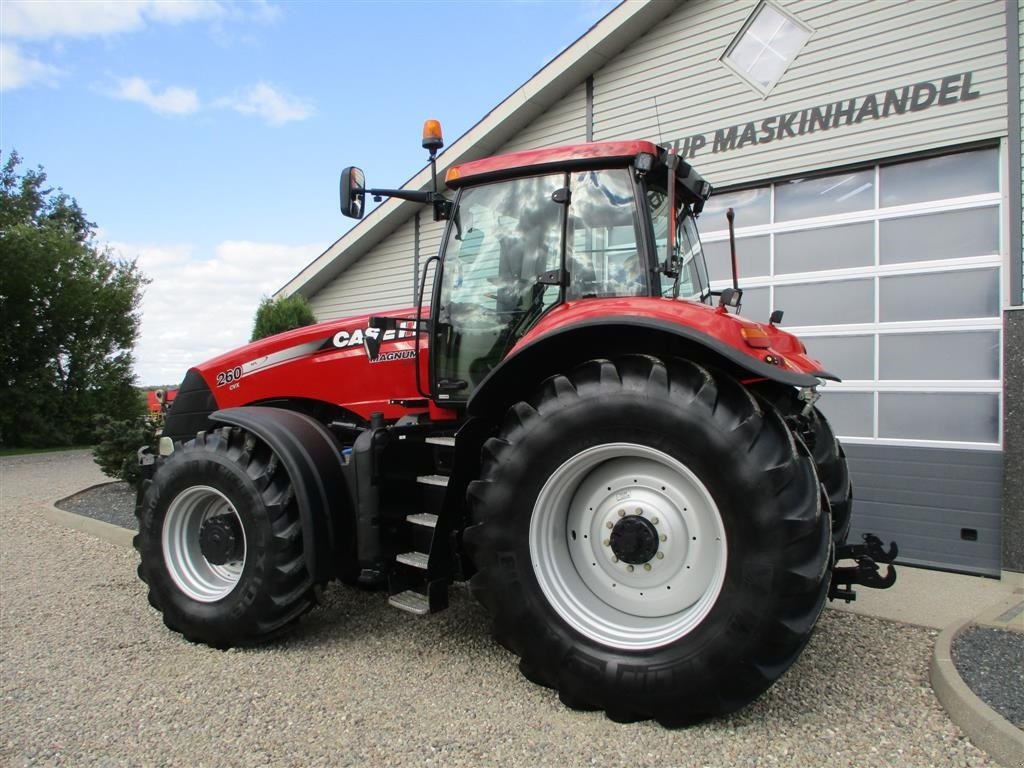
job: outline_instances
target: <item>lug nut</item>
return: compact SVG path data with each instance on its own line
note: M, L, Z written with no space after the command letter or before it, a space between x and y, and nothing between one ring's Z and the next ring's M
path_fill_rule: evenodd
M643 515L644 511L641 507L637 507L635 510L635 514L639 515Z
M663 559L664 557L664 552L660 552L660 550L656 555L657 558L659 559Z
M603 542L603 545L607 547L608 546L610 546L610 541L609 539L605 539Z
M659 540L663 542L667 541L667 535L665 534L661 534L659 538L661 539Z
M611 529L614 527L612 522L610 521L609 520L606 524L606 527L610 529Z
M619 509L617 513L619 517L624 517L626 513L627 512L623 509Z
M633 572L634 570L634 566L632 565L627 565L627 571L629 572Z
M659 520L657 516L652 516L650 519L653 524L657 525L659 522Z
M652 568L651 564L648 562L643 565L645 571L650 571Z
M618 562L619 560L619 558L618 557L613 555L612 560L614 562Z

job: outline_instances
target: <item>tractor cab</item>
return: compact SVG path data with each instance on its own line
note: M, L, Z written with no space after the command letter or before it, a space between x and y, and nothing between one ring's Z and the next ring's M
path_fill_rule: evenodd
M364 189L362 171L347 168L342 175L342 212L356 218L362 216L364 193L433 203L436 218L448 221L430 300L431 395L439 403L464 404L479 385L540 319L557 305L596 298L632 298L669 297L708 303L711 293L695 220L712 189L685 161L648 141L595 143L502 155L452 166L445 180L454 200L439 193ZM441 144L435 138L431 156Z

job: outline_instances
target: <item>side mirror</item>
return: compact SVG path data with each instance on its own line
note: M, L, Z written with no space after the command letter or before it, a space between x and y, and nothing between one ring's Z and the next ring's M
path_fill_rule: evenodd
M340 206L341 212L344 216L356 219L362 219L365 205L365 175L361 169L354 167L347 167L342 170L340 181Z

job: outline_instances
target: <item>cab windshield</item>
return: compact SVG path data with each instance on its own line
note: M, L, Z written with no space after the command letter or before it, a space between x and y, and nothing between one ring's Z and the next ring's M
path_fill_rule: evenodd
M701 301L706 301L711 297L705 259L702 249L695 220L690 207L677 196L676 231L674 247L676 260L679 265L679 276L675 279L662 277L662 296ZM655 239L657 258L663 260L666 251L669 220L668 197L664 182L652 184L646 191Z

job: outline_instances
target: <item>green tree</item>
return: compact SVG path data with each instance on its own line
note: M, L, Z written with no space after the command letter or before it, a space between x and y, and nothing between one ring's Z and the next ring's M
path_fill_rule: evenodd
M95 225L88 221L76 201L61 191L46 187L46 174L41 168L18 175L19 156L12 151L0 171L0 405L0 445L29 447L80 444L95 440L95 416L104 415L117 419L136 418L145 406L134 384L132 351L139 329L138 308L145 279L133 261L119 261L94 243Z
M255 316L254 325L250 341L255 341L279 333L313 324L317 321L309 302L303 295L294 294L290 296L273 299L266 296L262 299Z

